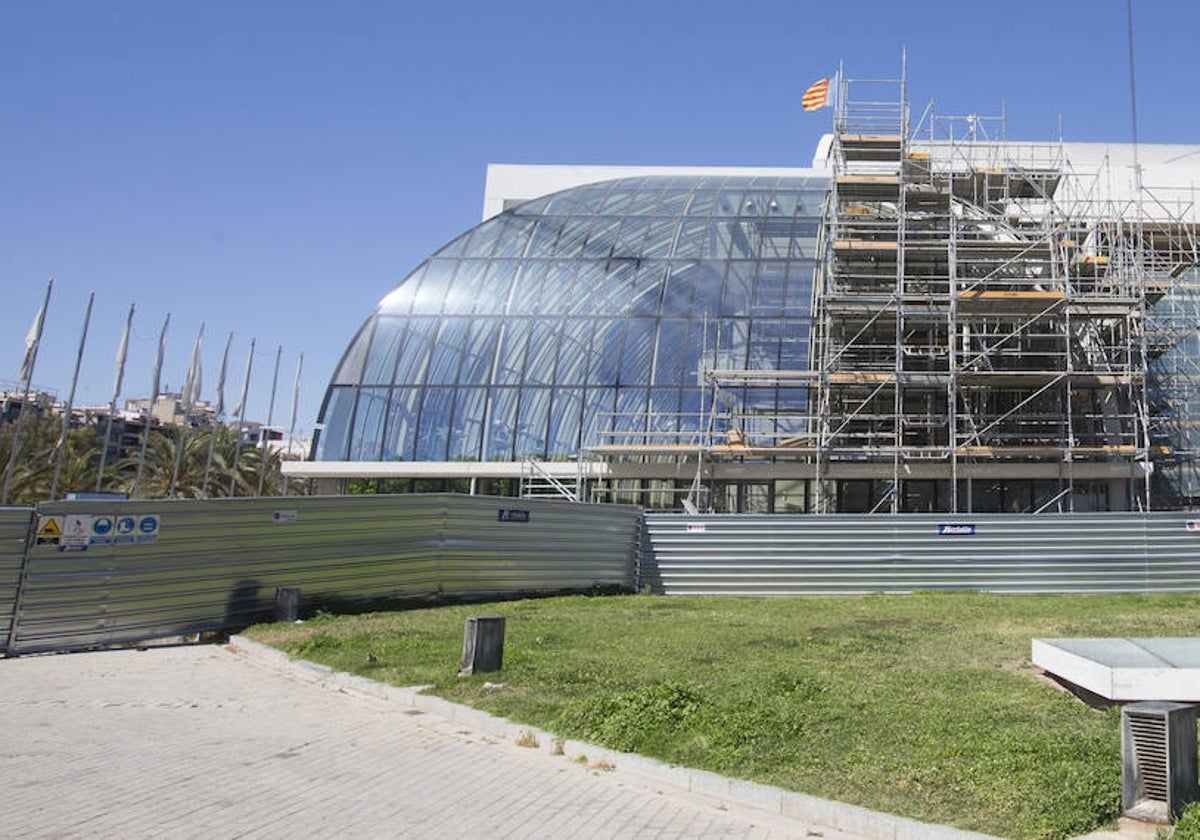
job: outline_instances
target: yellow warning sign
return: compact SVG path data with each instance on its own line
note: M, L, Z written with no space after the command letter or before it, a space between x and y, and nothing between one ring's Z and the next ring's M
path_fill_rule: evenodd
M37 535L41 537L52 536L61 536L62 532L61 527L56 517L43 517L42 522L38 530Z

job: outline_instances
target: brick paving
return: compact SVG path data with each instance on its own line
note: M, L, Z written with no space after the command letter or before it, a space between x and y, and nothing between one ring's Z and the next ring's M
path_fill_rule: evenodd
M857 840L855 835L689 790L633 771L600 769L542 749L522 748L509 738L383 697L314 679L217 646L183 646L0 660L0 838L146 837L263 838L282 837L515 838L818 838Z

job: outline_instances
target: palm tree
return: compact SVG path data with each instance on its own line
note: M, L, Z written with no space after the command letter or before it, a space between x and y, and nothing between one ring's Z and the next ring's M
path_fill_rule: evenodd
M9 501L14 504L29 504L49 500L54 473L56 457L60 462L57 493L94 489L101 442L99 432L89 426L69 430L62 447L55 451L61 429L61 418L27 414L23 420L17 455L9 482ZM12 450L15 423L0 425L0 463L7 466Z

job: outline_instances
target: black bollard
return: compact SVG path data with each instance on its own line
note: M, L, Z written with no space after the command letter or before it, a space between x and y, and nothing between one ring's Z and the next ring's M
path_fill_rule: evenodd
M502 666L505 626L505 618L493 616L475 616L466 618L462 660L460 675L498 671Z
M274 621L279 622L295 622L298 617L300 597L300 589L296 587L278 587L275 592L274 611Z

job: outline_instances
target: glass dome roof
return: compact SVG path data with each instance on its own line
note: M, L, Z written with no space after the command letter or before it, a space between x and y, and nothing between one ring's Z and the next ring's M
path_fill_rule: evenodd
M828 182L814 177L647 176L576 187L513 207L459 236L422 263L387 295L352 340L329 386L321 413L316 455L319 460L487 461L566 457L605 441L642 442L665 435L686 436L705 424L703 372L706 368L807 369L815 244ZM795 407L801 425L804 405L780 405L781 393L770 387L739 397L773 415ZM791 388L785 399L803 404L803 395Z

